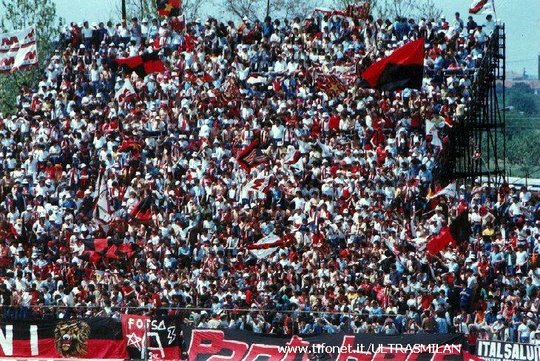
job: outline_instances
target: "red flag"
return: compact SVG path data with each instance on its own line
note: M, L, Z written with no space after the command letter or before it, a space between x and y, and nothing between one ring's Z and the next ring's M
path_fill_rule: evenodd
M406 88L413 88L420 89L422 85L424 66L424 47L425 43L423 38L411 42L397 49L389 56L369 66L362 74L363 79L368 87L391 91Z
M262 153L262 151L259 147L259 142L255 139L251 144L239 153L236 159L241 167L248 172L254 167L258 166L257 165L266 163L268 161L268 157Z
M434 236L427 242L426 249L428 254L433 255L437 253L442 250L450 244L456 245L456 243L448 227L443 227L438 235Z
M147 348L148 344L148 338L150 327L150 317L148 316L131 315L127 314L121 314L122 333L125 338L126 344L128 349L134 348L141 352Z
M489 0L474 0L469 9L469 13L472 14L476 14L483 10L489 4Z
M331 97L335 97L347 91L347 85L342 82L336 75L319 75L316 81L316 85L319 90L324 91L327 95Z
M102 239L94 239L93 245L94 251L99 252L101 252L108 248L108 239L104 238L100 238Z
M141 145L138 141L134 140L126 139L119 145L118 152L139 152L141 149Z
M133 251L132 246L131 244L122 244L117 247L118 252L119 252L124 254L129 258L133 256L135 252Z
M109 247L105 255L106 258L113 259L118 259L120 258L118 254L117 253L118 247L115 245L113 245Z
M181 1L179 0L156 0L156 5L157 11L160 16L178 16L180 13Z
M94 251L86 251L85 253L87 254L88 258L89 261L93 263L97 263L100 261L101 257L99 253Z

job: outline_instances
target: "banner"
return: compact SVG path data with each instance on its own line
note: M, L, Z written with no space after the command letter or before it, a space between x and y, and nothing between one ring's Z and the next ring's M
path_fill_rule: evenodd
M138 327L143 323L138 321L134 315L131 324L128 317L126 321L127 330L133 333L126 333L122 331L122 325L120 321L112 318L94 318L67 320L41 320L2 322L0 326L0 357L41 358L122 359L132 358L141 359L143 348L139 350L128 343L131 335L131 341L136 341L131 334L139 335ZM180 359L180 341L177 330L176 319L166 318L148 320L146 326L148 341L147 356L152 359Z
M462 335L437 334L423 334L392 336L365 334L348 335L344 334L325 334L314 336L293 336L285 337L233 330L212 330L183 327L182 332L189 361L255 360L263 356L269 360L297 360L314 359L321 360L358 361L393 360L398 361L453 361L462 360L462 344L464 340Z
M540 361L540 345L525 344L482 340L477 342L477 350L476 355L483 360L488 361Z
M32 66L38 64L36 35L34 27L31 27L24 30L1 34L0 35L0 73L6 73L24 69Z
M170 318L162 319L151 319L147 316L123 315L122 320L122 327L126 343L127 351L130 359L170 360L180 360L180 334L181 330L177 319Z

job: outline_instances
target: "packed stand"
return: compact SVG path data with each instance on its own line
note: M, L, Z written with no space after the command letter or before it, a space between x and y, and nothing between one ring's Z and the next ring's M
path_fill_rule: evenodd
M470 342L483 338L529 342L539 340L539 206L537 194L504 185L496 189L479 182L458 188L456 197L430 197L445 186L438 183L451 125L464 119L475 74L495 23L490 16L482 26L462 18L374 20L359 21L316 13L304 20L243 19L240 24L212 19L187 23L180 19L70 25L36 88L21 87L15 113L2 115L0 135L2 150L0 262L3 280L0 289L4 318L116 316L124 312L177 315L195 327L230 328L276 334L309 334L343 332L388 334L465 332ZM425 78L422 90L385 92L361 87L356 73L418 36L426 39ZM465 208L468 213L464 240L430 257L424 249L428 238L437 234ZM156 51L169 70L141 77L118 66L115 59ZM257 139L267 160L249 171L239 166L235 156ZM323 74L335 74L347 84L347 91L329 95L316 80ZM281 240L277 248L259 257L249 246L270 235ZM115 96L128 80L137 92L128 99ZM96 203L106 193L107 223L98 214ZM133 216L144 201L151 204L144 222Z

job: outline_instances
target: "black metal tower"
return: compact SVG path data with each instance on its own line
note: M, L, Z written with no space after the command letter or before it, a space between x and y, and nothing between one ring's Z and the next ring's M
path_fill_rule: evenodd
M455 124L449 135L449 159L447 164L450 168L449 176L453 179L458 179L466 183L470 183L476 178L481 177L485 182L499 184L504 180L506 165L506 138L504 105L505 107L505 60L506 56L505 45L505 30L504 25L500 25L495 28L488 42L485 53L476 72L471 91L471 98L464 120Z

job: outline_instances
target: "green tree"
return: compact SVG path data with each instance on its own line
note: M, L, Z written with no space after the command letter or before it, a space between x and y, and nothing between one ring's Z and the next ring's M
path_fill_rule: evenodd
M528 84L522 83L515 83L512 87L507 89L508 105L514 106L516 110L521 111L528 115L536 115L539 113L538 102L538 96L534 94L531 88Z
M18 71L11 74L0 75L0 111L4 113L15 110L15 100L21 86L26 85L32 86L38 81L45 62L49 59L57 41L61 28L64 22L62 18L58 17L56 11L56 3L52 0L3 0L2 5L3 11L0 15L0 28L1 32L5 32L24 29L30 26L35 26L37 39L39 66L30 70L24 71Z
M534 151L540 149L540 135L538 131L522 131L513 135L511 138L507 140L507 158L509 163L523 167L536 167L540 166L540 157L533 155Z

